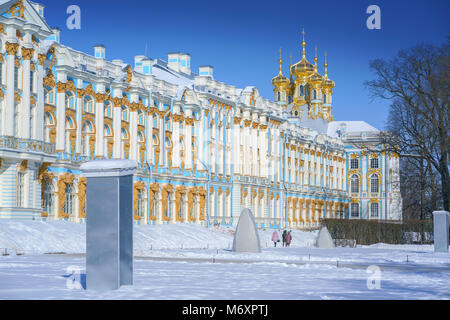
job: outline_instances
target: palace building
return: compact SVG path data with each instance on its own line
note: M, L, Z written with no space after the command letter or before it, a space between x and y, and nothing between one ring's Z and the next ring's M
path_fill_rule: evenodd
M319 72L317 52L312 64L306 59L306 41L303 33L301 61L289 67L290 78L283 76L281 55L279 73L272 81L274 88L274 102L263 98L255 87L238 88L215 80L213 66L201 66L197 73L191 70L191 55L180 52L169 53L166 61L137 55L133 64L107 59L105 45L96 45L91 55L63 45L60 40L60 30L50 28L44 19L44 6L27 0L0 1L0 219L58 219L79 222L86 220L86 179L81 175L80 164L95 159L130 159L138 162L139 167L134 179L134 219L137 224L191 223L232 225L236 223L242 208L251 208L259 228L317 228L323 218L401 220L402 202L398 180L399 159L397 154L383 151L379 131L365 122L333 121L332 97L335 84L328 76L328 66L325 59L323 76Z

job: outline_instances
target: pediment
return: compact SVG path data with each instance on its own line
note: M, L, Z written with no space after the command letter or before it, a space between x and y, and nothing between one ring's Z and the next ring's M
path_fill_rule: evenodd
M22 20L26 23L36 25L41 28L44 32L52 33L51 29L48 25L43 17L39 14L31 3L27 0L11 0L7 1L3 0L0 0L0 17L8 19L14 18Z

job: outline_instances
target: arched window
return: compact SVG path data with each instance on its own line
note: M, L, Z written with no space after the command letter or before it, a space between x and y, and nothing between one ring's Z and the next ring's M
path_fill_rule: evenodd
M172 209L172 197L171 193L169 193L167 199L167 205L166 212L163 214L165 214L167 218L168 216L169 218L171 217Z
M354 174L356 175L352 175L351 180L351 193L359 193L359 179L358 175Z
M138 195L137 212L137 216L142 217L144 216L145 209L144 192L143 190L139 190Z
M122 120L124 121L128 121L128 115L127 108L126 106L122 106Z
M43 210L51 216L54 212L54 190L53 186L51 182L47 182L44 187L43 200Z
M73 216L74 212L75 198L75 192L74 188L72 184L67 184L65 190L65 194L64 211L65 213L71 215L69 216Z
M158 120L158 116L155 114L153 114L153 127L155 128L159 128Z
M277 101L281 101L281 93L279 90L277 93Z
M44 115L44 141L48 143L50 143L51 142L50 135L51 126L55 125L54 124L52 116L51 117L50 113L46 112Z
M94 113L93 99L91 97L87 96L85 96L83 101L84 105L84 109L83 107L84 112L90 113Z
M317 90L314 90L313 93L313 99L316 100L317 98Z
M304 87L302 84L299 89L300 89L299 92L299 96L304 96Z
M19 125L20 127L19 118L19 107L18 103L15 103L14 106L14 128L13 132L15 137L19 137Z
M104 115L105 117L112 118L112 114L111 107L108 101L105 101L104 108Z
M107 158L109 158L109 152L108 143L111 138L112 140L112 131L109 125L104 125L104 142L103 140L104 148L104 156Z
M75 109L74 97L72 93L68 92L66 92L65 99L66 108L68 108Z
M125 148L127 145L129 137L128 134L127 130L124 128L122 128L121 131L122 149L121 147L122 153L122 154L121 158L124 159L126 158L126 155Z
M94 133L93 132L93 129L91 124L90 121L86 121L83 126L82 128L81 151L82 155L87 156L89 156L89 142L90 134Z
M152 213L151 213L153 217L156 217L157 216L158 208L159 210L159 205L157 193L154 193L153 198L153 206Z
M171 119L169 117L165 117L166 130L169 131L170 131L172 127L171 123Z
M379 189L379 178L377 174L373 174L375 175L372 175L370 180L371 182L371 190L370 188L371 193L378 193Z
M74 123L70 117L66 117L65 121L66 121L65 140L65 152L70 153L71 153L71 143L70 139L71 131L75 129Z
M323 101L326 105L327 101L327 96L325 93L323 96Z
M143 126L145 125L145 121L144 114L140 109L138 112L138 124Z

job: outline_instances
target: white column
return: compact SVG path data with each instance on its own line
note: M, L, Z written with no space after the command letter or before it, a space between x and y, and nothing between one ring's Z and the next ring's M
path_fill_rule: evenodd
M81 146L82 132L82 118L83 106L82 85L82 80L77 80L77 87L76 108L76 120L77 124L76 131L76 147L75 145L77 155L81 154L82 150Z
M150 111L147 116L147 125L146 130L147 128L146 136L147 134L146 142L147 156L147 160L149 164L154 164L154 162L152 158L153 146L153 115Z
M185 160L185 169L188 170L192 169L192 130L193 118L186 118L185 120L185 124L184 128L185 132L185 144L186 149Z
M133 104L133 103L137 103L138 99L137 95L133 93L130 98L131 99L130 110L130 159L138 161L139 157L138 154L137 133L137 127L138 123L137 114L137 109Z
M15 72L15 59L19 44L6 42L7 58L7 79L6 83L7 87L6 100L6 106L5 127L4 131L5 135L10 136L14 136L14 124L15 102Z
M165 133L165 129L164 116L165 112L164 111L160 111L159 116L159 120L160 124L159 125L159 132L160 148L159 167L164 167L167 163L165 158L166 152Z
M67 81L66 74L58 73L57 78L58 76L57 93L57 103L56 110L57 114L56 143L56 151L65 151L65 93L65 89L62 85Z
M240 172L241 167L240 160L240 149L241 145L240 140L240 127L241 119L239 118L235 118L234 120L233 135L234 142L232 146L232 147L234 158L233 164L234 168L234 174L242 174L242 172Z
M122 146L121 139L121 125L122 111L121 109L122 105L121 101L122 97L122 91L119 87L112 90L114 90L114 116L113 121L114 139L113 158L118 159L122 158L121 157L121 150Z
M247 126L248 123L244 123L244 151L243 149L244 155L244 175L250 175L250 167L249 156L250 146L250 142L249 140L251 139L250 134L250 126L251 124Z
M262 177L264 178L268 178L268 164L267 153L269 140L268 139L268 131L266 126L265 126L261 129L260 133L261 141L261 157L262 173Z
M181 164L180 153L180 142L179 144L180 136L180 123L179 123L181 116L179 115L174 115L173 118L173 132L172 136L173 150L172 158L173 163L172 164L174 168L180 168Z
M199 127L198 149L198 159L202 162L199 164L201 168L201 170L205 170L206 169L203 164L204 162L205 164L205 138L206 140L205 133L205 126L207 123L207 119L205 113L205 109L202 109L201 112Z
M96 158L100 158L104 157L105 153L104 146L104 101L107 94L101 93L96 95L96 141L95 152ZM98 85L98 91L103 93L104 89L104 85Z
M20 119L22 124L21 129L20 136L25 139L30 139L30 105L31 90L30 85L30 61L33 50L34 49L22 48L23 66L23 87L22 104L21 102L22 109L20 113L21 115Z
M44 69L43 64L45 60L45 55L38 54L38 61L39 61L38 65L37 88L37 97L36 124L34 127L35 132L34 133L36 140L44 140L44 102L45 104L44 97L44 85L43 87Z

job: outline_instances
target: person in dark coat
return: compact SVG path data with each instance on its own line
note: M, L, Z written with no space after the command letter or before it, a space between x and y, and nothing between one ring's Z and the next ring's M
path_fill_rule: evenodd
M282 239L283 247L287 246L286 245L286 240L287 232L288 231L284 230L282 235Z

